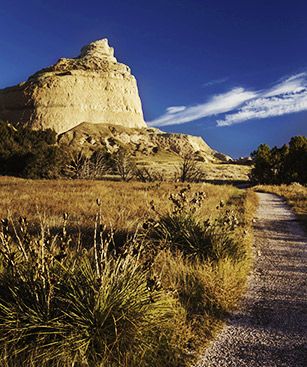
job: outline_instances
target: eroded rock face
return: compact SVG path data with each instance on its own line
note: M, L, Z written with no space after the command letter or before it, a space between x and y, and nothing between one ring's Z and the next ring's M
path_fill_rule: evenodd
M0 119L16 123L26 124L34 129L45 128L53 128L56 132L61 133L68 131L83 122L102 123L125 126L131 128L142 128L146 127L143 116L141 101L138 92L137 83L128 66L118 63L114 55L114 50L108 44L107 38L90 43L81 49L81 53L79 57L72 59L61 58L55 65L41 70L29 78L27 82L21 83L16 86L0 90Z
M76 150L81 150L86 154L101 149L105 149L111 153L115 152L121 147L127 150L133 155L141 159L145 157L163 157L169 153L181 157L186 155L193 154L200 161L207 162L214 162L227 161L231 158L217 152L207 145L202 138L184 134L176 134L166 133L155 128L145 128L141 129L103 124L83 123L65 133L59 135L58 139L61 144L67 145Z

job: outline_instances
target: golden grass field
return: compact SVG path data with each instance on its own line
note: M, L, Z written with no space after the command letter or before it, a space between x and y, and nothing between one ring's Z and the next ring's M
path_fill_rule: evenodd
M87 361L81 366L164 367L192 366L199 354L221 326L227 312L236 307L245 288L247 276L251 268L252 220L257 204L256 194L251 190L242 190L228 185L121 182L78 180L31 180L8 177L0 177L0 216L3 226L0 236L4 249L0 248L0 286L10 294L12 288L17 299L8 296L9 307L3 306L0 299L0 357L4 367L12 367L26 363L30 367L66 367L74 365L74 361ZM141 258L132 254L127 257L101 258L101 273L96 270L96 242L93 238L98 211L101 211L101 222L113 230L128 235L139 233L132 245L144 242L144 253ZM195 193L204 193L204 199L195 211L185 210L176 215L169 195L184 201L185 196L176 196L187 186L186 197L193 198ZM37 228L42 221L58 235L30 233L18 226L19 216L27 217L27 222ZM81 238L81 245L85 245L84 249L69 247L72 243L63 231L63 213L68 213L68 220L64 227L74 235L76 229L90 235ZM145 238L141 227L149 218L158 224L158 231ZM62 318L60 332L51 315L59 313L63 307L68 310ZM40 343L23 344L29 325L37 332L30 336ZM46 322L52 333L53 342L45 331ZM10 223L17 225L10 235ZM64 250L63 260L55 260ZM119 246L125 246L125 240L121 238ZM93 326L103 321L101 329ZM150 280L155 288L147 288ZM104 353L97 347L104 344ZM99 248L104 249L103 238ZM179 233L173 233L173 228L177 228ZM68 281L70 291L65 290ZM130 337L125 338L128 329ZM214 251L209 253L210 245ZM193 255L196 248L198 255Z
M247 182L249 179L249 175L251 170L251 166L247 165L226 163L198 162L198 166L200 170L204 173L204 179L210 181L242 181ZM164 153L153 157L151 156L149 157L143 156L139 159L137 159L137 163L139 167L147 167L152 169L153 171L160 172L164 175L166 179L173 179L176 174L178 174L178 167L180 166L181 160L179 156L174 154L169 153L169 154Z
M69 213L71 224L83 226L92 226L97 210L96 200L101 198L101 207L104 223L116 229L134 230L140 222L151 216L150 209L150 201L154 201L157 208L163 214L170 208L168 197L176 188L187 186L182 184L166 183L159 184L155 183L123 182L78 180L31 180L8 177L0 177L0 217L15 216L24 216L31 220L38 219L38 214L47 216L49 226L62 227L63 213ZM206 193L207 197L200 211L200 215L207 215L213 211L221 200L227 201L231 196L238 195L241 191L231 186L222 186L206 184L191 184L193 191L201 190Z

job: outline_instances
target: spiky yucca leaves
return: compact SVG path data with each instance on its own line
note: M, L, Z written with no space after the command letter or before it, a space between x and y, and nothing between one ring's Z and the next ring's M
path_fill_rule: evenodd
M172 319L176 313L174 300L161 291L148 287L148 274L132 256L115 260L111 259L105 259L103 264L100 278L97 278L97 274L89 259L84 258L77 271L69 276L66 283L61 290L61 302L65 311L64 323L69 335L69 345L75 352L75 358L81 361L85 361L89 366L108 366L113 363L118 366L132 366L131 358L138 356L139 363L148 352L154 348L155 333Z
M212 218L209 215L206 220L198 217L198 210L206 196L204 192L190 193L190 186L185 187L176 194L172 194L168 197L172 204L172 209L166 214L162 215L157 211L152 202L152 208L157 213L158 219L149 222L150 231L148 232L151 239L156 240L160 246L168 248L175 254L178 250L188 257L217 261L222 258L227 257L231 257L237 259L243 257L245 254L244 246L241 246L237 239L236 230L240 223L236 213L229 209L218 211L226 205L222 201L218 206L216 216Z
M106 238L102 221L101 200L97 201L99 208L94 229L94 246L88 250L77 249L66 230L67 214L65 214L63 230L53 237L43 225L40 233L28 231L26 219L21 218L19 226L5 220L0 235L0 360L3 367L137 367L175 367L188 365L198 347L197 340L201 340L202 346L215 329L223 314L235 304L244 286L245 277L248 270L246 255L237 259L230 245L236 240L245 252L248 247L244 233L251 218L252 206L240 202L240 207L244 204L243 217L236 220L237 214L230 212L235 205L221 204L217 221L212 218L204 224L204 216L199 215L198 208L203 193L189 194L188 188L172 196L173 209L168 215L176 219L174 225L165 227L175 230L163 237L161 221L164 215L157 214L157 219L146 224L143 233L134 236L129 242L133 247L126 244L112 258L112 238ZM209 248L202 243L203 238L209 238ZM187 247L188 251L178 251L178 245ZM140 252L140 242L144 248ZM161 289L156 279L161 281Z
M56 300L56 285L62 280L58 273L66 254L63 245L64 238L60 236L51 237L46 229L42 226L40 235L32 236L29 231L25 218L20 218L18 227L14 221L6 219L2 221L3 228L0 234L0 262L2 263L0 275L0 354L1 360L5 366L33 366L38 359L43 366L47 356L53 357L49 347L63 334L61 323L62 316Z
M68 366L108 367L113 366L152 366L151 356L157 357L156 366L161 366L157 351L164 345L170 355L174 355L176 347L172 343L174 324L180 321L184 325L185 314L176 303L175 299L149 282L149 274L137 257L128 251L121 257L115 259L107 255L99 258L99 272L92 250L79 252L70 249L70 256L63 256L64 249L57 251L57 240L48 238L44 232L39 238L29 236L25 231L15 231L13 235L9 234L7 221L1 235L0 312L0 358L3 365L8 367L25 366L43 367ZM177 365L175 356L173 366Z

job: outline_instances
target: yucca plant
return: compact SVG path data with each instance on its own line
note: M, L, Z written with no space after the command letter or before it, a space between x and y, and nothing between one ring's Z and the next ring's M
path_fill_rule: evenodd
M112 363L119 366L132 365L127 364L133 355L137 354L140 362L149 349L153 349L153 335L157 329L175 315L174 300L161 291L153 289L148 285L148 272L143 270L142 265L134 258L129 255L125 258L111 259L105 259L101 270L101 274L98 278L95 267L88 257L84 257L80 263L77 270L70 275L61 290L60 302L65 311L64 324L69 336L67 346L74 354L74 359L85 362L89 366L103 365L108 366Z
M206 196L203 192L192 193L188 185L185 189L181 187L179 193L170 195L173 208L166 214L159 214L152 203L157 218L147 220L142 229L132 233L127 242L121 240L119 247L113 232L102 224L102 201L97 199L98 211L92 229L94 233L92 245L75 243L68 230L68 215L64 213L62 230L53 235L41 218L40 231L23 217L18 220L4 219L0 231L0 362L5 367L137 367L170 367L187 366L193 358L201 333L206 339L212 332L213 326L236 302L244 284L248 266L246 262L243 230L241 226L242 218L230 210L228 204L220 203L215 216L204 218L198 209Z
M107 252L106 243L95 243L94 248L88 251L79 251L64 248L62 243L63 235L51 239L43 228L39 238L32 236L22 227L17 230L13 222L5 221L3 230L0 234L1 253L0 294L0 358L4 365L9 367L24 366L90 366L135 366L144 361L143 365L153 365L147 360L159 346L159 340L171 330L170 321L177 318L176 300L162 290L158 289L140 260L140 255L135 256L133 251L128 249L123 255L115 259Z
M157 242L160 246L168 248L174 253L178 250L188 257L206 260L215 261L225 257L241 258L244 254L244 248L240 245L236 239L236 230L239 224L239 220L234 212L229 209L218 212L222 208L226 205L222 201L216 208L217 211L215 217L208 216L206 219L198 217L198 210L206 197L205 193L201 192L191 193L190 186L183 188L177 193L169 196L172 206L171 210L167 213L162 215L156 210L152 202L152 207L157 215L157 219L149 221L149 226L148 236L153 240Z

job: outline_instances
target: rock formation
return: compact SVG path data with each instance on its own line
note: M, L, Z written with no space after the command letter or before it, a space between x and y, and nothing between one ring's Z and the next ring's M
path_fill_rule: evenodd
M102 39L91 43L83 48L79 57L72 59L62 58L54 65L44 69L31 76L28 80L15 86L0 90L0 119L15 123L25 124L35 129L44 128L52 128L59 133L67 131L83 122L112 124L133 128L141 128L146 127L143 116L142 108L136 81L128 66L118 63L114 55L114 50L108 44L107 39Z
M82 49L78 58L60 58L56 64L39 71L33 75L26 81L15 86L0 90L0 120L4 120L17 125L24 125L34 129L40 129L53 128L59 135L59 142L84 151L93 151L98 149L105 148L111 152L121 147L127 148L133 155L138 156L167 159L174 156L182 156L193 153L200 161L207 162L227 161L231 158L213 150L201 138L183 134L173 134L165 133L157 129L149 129L144 121L141 102L138 92L137 83L128 66L118 63L114 55L114 50L108 44L107 38L90 43Z
M150 158L168 159L172 156L183 156L191 154L195 156L198 160L206 163L231 160L231 158L216 151L207 145L201 137L194 136L183 134L176 134L166 133L154 128L146 128L140 129L114 125L82 123L76 127L64 133L59 135L59 142L77 150L81 149L86 154L103 148L111 153L116 152L119 148L123 148L127 150L136 157L141 159Z

